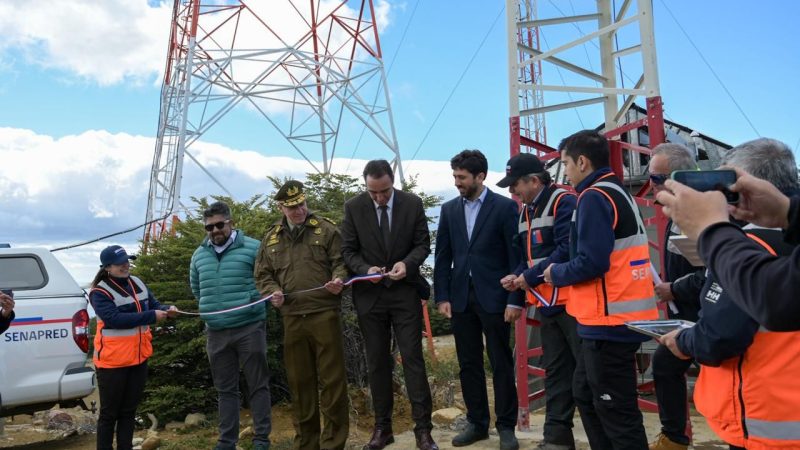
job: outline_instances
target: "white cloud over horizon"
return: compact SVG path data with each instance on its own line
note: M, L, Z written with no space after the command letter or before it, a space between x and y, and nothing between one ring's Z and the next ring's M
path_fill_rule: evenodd
M0 242L8 242L15 246L42 246L50 249L88 240L130 228L145 222L151 165L155 138L96 130L55 138L25 129L0 127L0 220L7 224L0 238ZM272 188L266 176L290 177L302 180L312 169L306 161L298 158L267 156L253 151L233 149L219 144L197 141L189 151L240 201L257 194L270 194ZM139 230L98 243L56 253L80 283L87 283L96 270L99 251L106 245L119 243L130 248L137 246L143 230ZM406 176L415 176L422 191L449 199L456 195L448 161L417 160L403 165L407 168ZM193 163L187 160L184 166L181 197L187 206L191 208L190 196L201 197L222 194L221 190ZM366 160L338 158L333 161L333 171L359 177ZM487 186L493 186L504 174L490 171Z

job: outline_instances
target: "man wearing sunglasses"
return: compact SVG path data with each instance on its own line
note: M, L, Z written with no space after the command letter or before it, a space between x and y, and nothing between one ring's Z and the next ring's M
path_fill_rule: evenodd
M691 441L686 434L687 410L687 391L685 373L694 361L680 359L675 356L664 346L659 346L652 357L653 374L659 407L659 415L662 425L661 432L650 446L650 450L685 450ZM666 281L655 286L656 293L662 302L672 302L678 310L668 309L669 318L682 319L697 322L700 305L699 295L705 278L701 268L692 266L669 240L670 236L682 234L678 227L669 220L664 238L665 246L663 275ZM697 168L693 154L687 147L676 143L665 143L655 147L649 164L650 180L654 195L665 190L664 184L674 170L693 170Z
M253 448L257 450L267 450L270 444L269 437L271 429L271 407L266 349L266 308L263 302L250 307L223 313L203 316L207 333L207 347L213 382L218 394L219 436L215 450L233 450L237 447L239 432L239 371L243 370L247 384L254 429ZM247 236L240 230L234 229L229 206L222 202L214 202L203 212L203 220L207 236L192 256L190 268L190 282L193 294L199 301L199 311L205 313L225 310L252 303L261 297L254 280L254 264L261 242Z

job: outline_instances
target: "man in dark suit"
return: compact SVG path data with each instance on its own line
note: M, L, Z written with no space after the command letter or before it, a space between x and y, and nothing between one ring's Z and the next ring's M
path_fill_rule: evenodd
M493 373L496 421L501 450L515 450L520 447L514 434L518 406L514 378L514 367L510 338L510 326L522 312L523 299L519 292L507 292L499 281L519 265L519 251L512 246L517 230L517 206L514 201L491 191L483 185L488 169L486 158L479 150L465 150L451 159L453 174L460 196L445 203L442 207L437 235L434 280L435 299L440 312L451 319L460 369L461 388L467 409L468 426L452 440L453 446L465 446L487 438L490 418L483 360L483 335L486 339L486 348Z
M392 388L392 358L390 354L390 329L394 331L401 355L407 392L411 403L417 447L422 450L439 450L431 436L431 422L432 402L422 352L422 313L419 290L423 280L418 269L430 252L430 237L423 204L420 197L394 189L393 170L386 160L374 160L367 163L363 172L367 191L345 203L344 219L341 228L343 257L348 268L357 275L383 273L384 277L369 283L357 283L353 285L353 299L366 346L369 380L375 414L375 425L371 439L364 450L379 450L394 442L392 430L393 393Z

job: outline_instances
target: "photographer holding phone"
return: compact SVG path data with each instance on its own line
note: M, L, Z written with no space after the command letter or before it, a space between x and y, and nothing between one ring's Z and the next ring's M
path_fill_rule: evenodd
M701 295L703 315L693 328L670 332L659 340L679 358L695 357L703 366L695 388L695 404L699 412L705 416L710 427L733 449L757 449L781 446L796 448L800 445L800 436L789 431L800 419L800 398L793 393L793 378L800 370L800 333L776 333L763 327L731 299L740 293L718 277L715 269L709 265L707 280ZM798 184L794 156L788 148L772 145L778 141L760 140L735 148L725 162L725 166L738 168L770 183L788 193L797 190ZM749 224L738 231L746 233L744 238L763 251L776 256L789 256L795 248L784 241L781 230ZM675 191L674 199L662 192L658 198L674 213L673 200L686 201L685 194L692 194L687 186L676 184L666 186ZM744 265L740 257L730 257L726 264ZM717 194L716 205L721 200ZM723 209L714 206L714 211Z
M15 314L13 310L15 305L13 298L13 293L11 290L3 289L0 292L0 308L2 308L2 312L0 312L0 334L6 331L15 317Z
M739 227L728 223L729 210L733 217L761 226L783 228L785 241L795 245L800 243L800 196L786 189L787 196L777 187L759 178L738 171L739 177L730 190L740 193L740 204L731 207L725 204L723 196L717 192L701 193L674 181L667 181L666 186L671 192L659 193L658 200L666 206L664 211L679 225L690 239L698 240L698 249L706 264L716 275L722 284L730 288L733 301L766 328L776 331L789 331L800 330L800 302L795 301L800 295L800 250L795 249L790 257L774 256L748 239ZM788 160L783 163L789 165L792 153L787 145L774 139L762 138L742 144L738 148L757 148L770 149ZM794 171L787 181L796 180L797 175Z

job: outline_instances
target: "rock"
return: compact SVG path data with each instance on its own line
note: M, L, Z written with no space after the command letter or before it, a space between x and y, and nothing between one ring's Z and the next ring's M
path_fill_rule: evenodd
M442 426L447 426L453 423L459 416L463 415L463 411L458 408L452 407L435 411L432 415L432 421L436 424Z
M208 423L205 415L201 413L193 413L187 415L184 422L188 426L203 426Z
M240 432L239 437L239 441L247 440L252 437L254 436L254 432L252 428L253 427L248 426Z
M172 431L176 431L182 429L186 427L186 424L181 422L170 422L165 425L165 430Z
M75 422L72 416L64 411L58 410L52 410L48 412L46 418L45 417L46 428L50 430L68 430L73 428Z
M137 446L141 445L144 441L144 438L138 437L134 438L133 437L132 444L133 446Z
M141 450L154 450L160 447L161 443L161 439L157 437L147 437L149 438L145 439L141 446Z
M77 430L75 429L69 429L60 433L58 438L61 439L65 439L74 435L78 434Z

